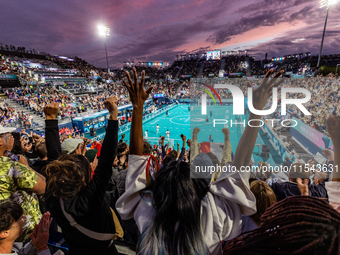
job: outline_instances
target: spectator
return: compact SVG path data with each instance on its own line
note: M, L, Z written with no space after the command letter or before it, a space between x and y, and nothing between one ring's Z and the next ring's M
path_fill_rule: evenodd
M61 150L68 154L76 154L80 155L82 154L83 146L83 142L85 142L81 139L67 138L61 145Z
M64 154L59 159L54 161L46 167L47 185L47 197L46 202L47 208L51 213L61 228L65 239L69 247L69 254L118 254L113 241L116 236L116 231L114 222L117 218L110 207L110 202L105 199L105 193L112 171L111 167L116 154L117 146L111 147L118 143L118 133L117 110L116 99L112 98L104 102L110 114L106 135L104 140L101 155L93 178L91 181L91 166L88 160L84 156L76 154ZM45 111L47 122L51 121L55 123L54 132L50 132L56 136L46 136L46 143L49 144L49 139L54 140L58 139L56 115L58 111L58 102L47 107ZM79 225L69 225L72 221L77 222ZM59 147L55 151L62 151Z
M24 255L28 254L49 255L51 254L47 245L47 242L49 237L49 233L48 229L51 222L49 212L45 213L41 219L38 225L36 225L32 234L30 235L31 241L21 248L22 244L14 242L20 235L23 230L23 226L25 223L26 216L23 214L24 212L20 205L12 201L8 201L0 205L0 254L11 254Z
M246 232L257 228L261 226L262 224L261 216L265 213L266 209L273 205L273 204L277 202L276 196L272 189L263 181L256 180L251 183L250 188L250 189L255 196L256 198L256 209L257 207L256 213L250 216L242 216L242 232Z
M42 174L44 174L43 173L42 169L50 162L47 157L47 151L46 144L45 142L41 142L35 147L35 151L39 158L39 160L35 161L35 163L30 167L36 171Z
M262 217L263 221L262 225L258 228L244 235L231 240L224 249L224 254L232 255L237 254L326 254L339 254L340 249L338 243L340 232L340 214L324 201L316 198L305 196L293 196L285 199L268 208ZM291 241L293 236L294 242Z
M37 195L45 194L45 178L28 167L18 162L13 161L9 158L4 156L4 153L8 147L8 134L15 129L13 128L6 128L0 127L0 175L2 179L0 183L0 188L1 192L0 203L2 203L9 200L18 202L22 206L24 214L26 217L23 227L23 232L18 239L18 241L25 241L33 230L35 225L39 223L41 216Z
M190 179L190 164L183 162L173 161L159 171L155 179L146 175L149 156L141 156L143 151L142 116L143 104L152 88L144 92L143 85L145 73L143 72L140 84L136 79L134 85L127 73L129 83L124 82L129 91L132 104L134 108L131 127L129 167L126 182L127 191L119 198L116 204L117 209L124 220L134 217L142 237L138 250L141 254L159 254L163 253L176 254L219 254L222 248L220 240L235 237L241 232L240 224L241 214L250 215L256 212L254 195L249 191L249 182L237 181L232 180L243 180L241 172L231 173L222 173L217 180L210 185L203 179ZM236 153L234 161L238 170L248 159L248 154L252 152L255 145L258 128L246 128L236 151L241 150L245 153ZM270 95L269 86L277 86L281 83L268 83L264 82L258 90L254 92L255 95L261 93L261 97L256 97L256 109L263 109ZM153 194L151 201L145 197L147 202L143 202L139 192L145 188L150 189ZM229 199L228 190L233 190L233 199ZM135 69L134 77L138 77ZM259 119L261 116L251 116ZM146 186L151 182L151 187ZM189 221L187 215L191 215Z
M297 184L297 178L301 178L303 180L309 180L310 176L310 172L308 168L305 164L299 163L295 163L291 165L288 178L289 178L289 181L275 182L272 183L268 182L276 195L278 201L280 201L287 197L296 195L300 195L300 191ZM319 184L311 183L308 184L311 197L312 196L322 198L327 198L327 192L325 186L325 182Z

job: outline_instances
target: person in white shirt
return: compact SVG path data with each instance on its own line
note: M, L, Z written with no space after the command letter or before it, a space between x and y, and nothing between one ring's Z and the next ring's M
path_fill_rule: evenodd
M146 130L145 133L145 137L144 137L147 141L148 137L148 130Z
M191 174L195 171L195 167L186 162L170 161L168 165L158 171L149 162L150 156L143 155L142 116L144 103L153 88L143 91L145 74L143 71L141 83L133 83L127 72L128 81L123 82L128 89L134 110L131 126L129 164L126 179L126 192L117 200L116 207L123 221L134 218L141 235L140 242L137 253L145 255L152 254L191 254L204 255L209 254L222 255L222 241L231 239L241 234L242 215L253 215L256 211L256 200L249 188L249 172L241 171L230 171L222 172L215 182L209 185L205 178L191 178ZM237 170L245 165L249 165L259 128L247 127L244 132L238 145L233 163L233 167ZM281 83L270 83L264 82L258 89L254 91L254 95L262 95L254 98L254 103L262 110L270 95L271 86L277 86ZM266 76L265 82L273 72L273 68ZM197 147L197 138L191 146ZM253 118L259 119L262 117L253 114ZM138 76L134 68L134 77Z
M170 133L167 129L166 133L167 139L169 142L170 134Z
M157 128L157 135L159 132L159 128L160 128L158 124L157 125L156 130Z
M28 116L28 120L29 122L31 128L32 126L33 116L31 114Z

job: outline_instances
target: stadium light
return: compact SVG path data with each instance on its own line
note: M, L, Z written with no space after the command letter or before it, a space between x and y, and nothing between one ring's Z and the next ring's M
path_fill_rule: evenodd
M102 36L109 36L110 34L110 28L108 28L102 25L99 25L98 27L99 35Z
M249 52L249 49L246 49L245 51L247 57L247 53Z
M98 28L99 35L105 38L110 35L110 28L106 27L102 25L99 25ZM107 65L107 69L109 73L110 71L108 59L107 50L106 44L106 40L104 39L105 49L106 57Z
M324 27L322 39L321 44L318 60L317 67L319 67L321 58L322 51L324 39L327 23L328 16L329 12L329 8L331 5L335 5L339 0L320 0L320 8L322 8L326 7L327 11Z
M338 70L338 66L340 66L340 64L337 64L336 69L335 75L336 73L337 75Z

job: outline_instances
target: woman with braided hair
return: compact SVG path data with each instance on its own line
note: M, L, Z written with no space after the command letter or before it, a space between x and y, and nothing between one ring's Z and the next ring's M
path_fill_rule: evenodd
M340 250L340 214L332 208L329 204L322 200L317 198L306 196L292 196L281 201L268 208L261 218L263 222L259 228L231 240L224 249L224 254L232 255L235 254L296 254L339 254Z

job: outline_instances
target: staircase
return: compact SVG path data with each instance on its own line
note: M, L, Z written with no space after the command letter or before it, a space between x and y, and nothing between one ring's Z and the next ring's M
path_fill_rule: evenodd
M316 76L321 73L321 67L319 67L314 73L314 77L318 77Z
M176 73L174 79L178 78L181 70L182 69L184 65L184 61L182 61L180 66L179 67L179 68Z
M176 91L176 96L179 92L180 93L181 90L184 84L185 83L183 83L179 85Z
M59 90L60 92L68 96L72 96L73 94L68 90L64 88L60 87Z
M202 74L204 69L205 63L205 61L202 61L200 64L199 70L197 74L197 78L202 78Z
M45 123L44 118L37 115L33 113L33 112L17 103L15 100L9 100L7 101L9 108L13 108L15 110L19 112L24 112L26 115L31 114L33 117L33 129L36 130L43 130L45 126ZM34 125L34 123L38 124L39 125Z
M219 72L224 71L225 66L226 62L224 58L223 60L222 58L220 67L219 71L221 71Z

